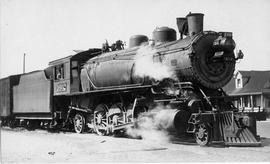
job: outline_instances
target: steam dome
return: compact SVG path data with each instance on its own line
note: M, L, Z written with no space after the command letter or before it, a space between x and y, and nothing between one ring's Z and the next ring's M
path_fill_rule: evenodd
M176 31L174 29L167 27L158 27L160 28L156 28L153 32L153 40L156 42L166 42L175 41L176 39Z
M129 42L129 48L136 47L136 46L140 46L142 43L147 42L148 42L148 37L144 35L134 35L130 37Z

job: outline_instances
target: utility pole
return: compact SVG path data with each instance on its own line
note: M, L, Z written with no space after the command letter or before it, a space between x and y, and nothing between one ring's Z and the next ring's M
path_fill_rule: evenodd
M26 54L24 52L23 61L23 75L25 72L25 58Z

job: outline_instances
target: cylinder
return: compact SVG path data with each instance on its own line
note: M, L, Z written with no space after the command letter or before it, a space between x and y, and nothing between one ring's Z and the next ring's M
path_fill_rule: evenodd
M187 111L183 110L179 110L175 115L174 120L174 125L175 131L178 136L181 136L186 133L187 128L188 124L188 121L191 115L191 113Z
M134 47L139 46L143 43L148 42L148 37L144 35L134 35L130 37L129 42L129 48L130 48Z
M186 133L188 120L190 118L190 114L188 111L175 109L163 109L161 110L154 110L147 113L145 113L139 116L136 123L137 123L138 127L151 130L151 128L152 128L168 132L170 135L181 136L185 134Z
M204 14L198 13L191 13L186 16L187 17L188 27L189 35L192 36L198 33L203 31L203 18Z
M176 31L174 29L167 27L158 27L160 28L156 28L153 32L153 40L156 42L166 42L175 41L176 39Z

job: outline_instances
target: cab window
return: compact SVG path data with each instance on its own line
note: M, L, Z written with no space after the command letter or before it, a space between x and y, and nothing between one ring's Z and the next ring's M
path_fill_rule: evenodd
M63 65L59 65L55 67L55 80L65 79L64 78L64 65L62 64Z
M79 76L78 73L78 62L77 61L73 61L71 62L72 72L72 76L73 78L77 78Z

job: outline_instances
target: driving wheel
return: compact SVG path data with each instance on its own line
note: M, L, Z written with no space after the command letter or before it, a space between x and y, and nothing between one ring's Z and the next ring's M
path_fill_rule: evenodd
M107 134L107 130L108 126L107 123L106 112L108 111L108 107L106 105L102 104L97 106L94 114L94 124L95 130L98 135L105 135Z

